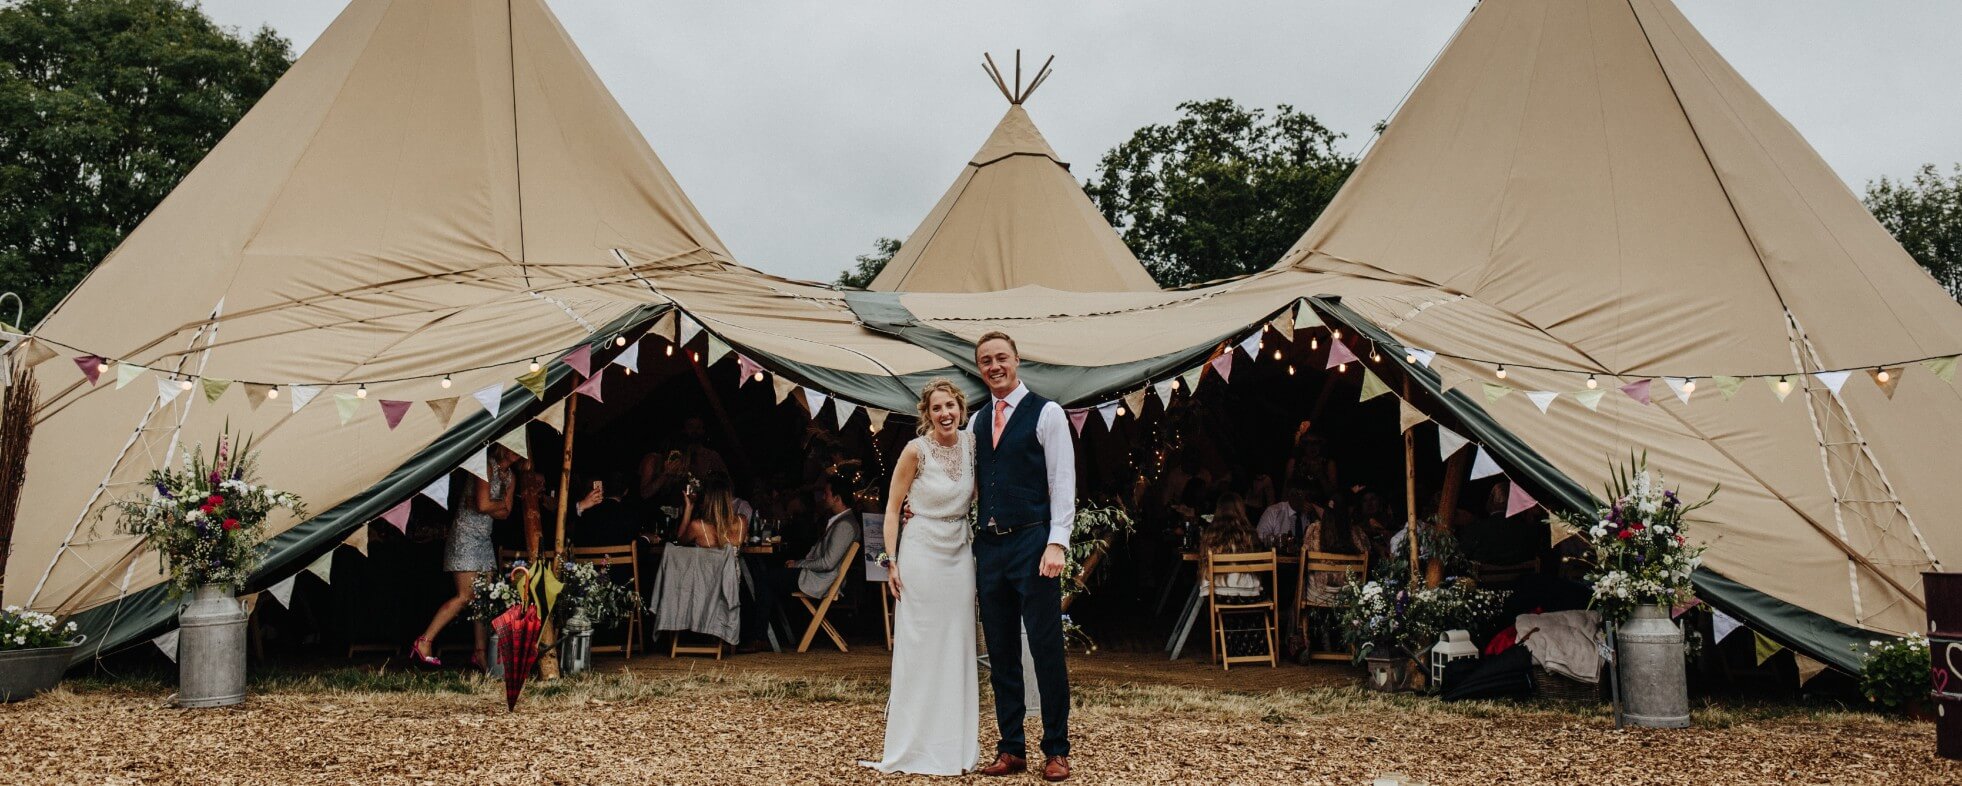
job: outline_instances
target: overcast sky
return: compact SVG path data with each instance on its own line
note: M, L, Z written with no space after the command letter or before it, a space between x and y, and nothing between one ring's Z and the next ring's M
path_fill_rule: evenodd
M1083 180L1103 153L1142 125L1170 120L1180 101L1224 96L1256 107L1288 103L1318 116L1359 151L1372 125L1390 112L1473 5L1469 0L1245 0L1207 3L1134 0L943 2L558 0L551 5L588 59L730 249L746 264L792 277L829 280L880 236L906 237L1004 112L1006 104L978 66L984 49L1001 58L1020 46L1026 61L1056 54L1056 73L1026 105L1038 125ZM1962 163L1962 65L1953 36L1962 28L1962 3L1954 0L1676 0L1692 22L1857 191L1877 176L1902 177L1924 162ZM340 0L202 0L207 12L223 24L250 30L268 24L303 52L341 9Z

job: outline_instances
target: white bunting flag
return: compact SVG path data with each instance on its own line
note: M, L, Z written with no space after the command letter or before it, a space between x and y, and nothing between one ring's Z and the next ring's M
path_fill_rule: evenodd
M1601 389L1595 389L1576 392L1572 394L1577 401L1591 411L1598 411L1598 406L1606 391Z
M1540 411L1544 414L1548 413L1551 405L1560 394L1556 391L1526 391L1525 394Z
M628 345L609 362L613 365L617 365L633 372L638 372L638 358L640 350L640 341L634 341Z
M480 390L472 394L473 398L494 418L499 414L500 410L504 384L500 382Z
M1483 446L1479 446L1470 473L1470 479L1476 480L1501 474L1502 470L1486 451Z
M488 481L488 449L479 449L470 454L461 464L461 468L480 479Z
M825 403L829 397L825 394L812 388L801 388L806 408L810 416L814 418L820 413Z
M448 509L451 484L451 477L449 473L444 473L439 476L420 492L424 496L428 497L442 507Z
M297 575L293 574L268 588L267 591L282 608L290 608L290 603Z
M1257 360L1261 346L1262 338L1265 329L1255 331L1240 342L1239 348L1247 354L1250 359Z
M1469 444L1468 440L1439 424L1438 429L1438 439L1440 460L1448 460L1465 446Z
M890 413L885 410L874 408L867 408L868 422L870 431L875 434L882 430L887 419Z
M296 385L289 386L291 409L292 413L297 413L318 395L320 391L318 386Z
M1189 370L1181 375L1179 379L1189 395L1195 394L1201 382L1206 365L1202 364Z
M1845 382L1850 376L1850 371L1829 371L1827 372L1816 372L1812 376L1825 385L1834 395L1838 395Z
M173 662L177 662L178 652L179 629L174 628L152 639L152 643L168 658Z
M1436 355L1435 351L1410 347L1406 347L1405 351L1407 355L1414 359L1417 364L1429 369Z
M158 396L162 404L169 404L179 395L184 392L182 387L177 381L159 377L157 381Z
M1720 643L1733 632L1742 626L1741 622L1722 611L1712 609L1712 627L1715 640Z
M686 345L697 335L702 332L702 327L686 314L681 314L679 318L679 331L677 344Z
M1169 409L1173 393L1173 383L1171 379L1157 382L1152 385L1153 390L1161 404L1161 408Z
M149 369L126 361L117 365L115 389L121 389Z
M1324 326L1324 323L1317 312L1312 309L1305 300L1297 301L1294 313L1295 328L1298 330L1308 328Z
M316 576L324 583L331 583L331 570L334 551L330 550L305 568L306 571Z
M1110 401L1097 406L1096 409L1106 426L1107 431L1113 428L1116 416L1120 403L1116 401Z
M562 403L556 403L549 406L533 419L551 428L556 432L563 433L564 429L566 404Z
M732 348L727 343L717 336L711 333L708 337L707 345L708 349L704 364L706 366L713 366L721 359L732 352Z
M1667 377L1663 379L1682 404L1690 404L1690 397L1693 390L1689 379L1680 377Z
M839 429L844 429L854 413L859 409L857 404L840 398L834 400L834 414Z
M1412 428L1429 420L1428 416L1407 402L1399 399L1399 414L1400 424L1399 433L1407 432Z

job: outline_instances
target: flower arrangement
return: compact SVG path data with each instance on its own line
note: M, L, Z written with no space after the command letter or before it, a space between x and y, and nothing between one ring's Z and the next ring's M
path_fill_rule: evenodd
M1681 606L1695 599L1691 576L1700 563L1704 547L1689 544L1685 532L1688 514L1711 503L1718 489L1714 487L1701 502L1685 504L1675 489L1665 488L1660 474L1648 470L1645 454L1618 469L1606 489L1609 503L1588 514L1565 513L1560 516L1585 537L1593 548L1593 566L1585 578L1593 587L1591 606L1600 611L1605 619L1615 622L1625 621L1636 607L1646 605Z
M267 517L275 510L283 509L304 517L305 508L298 496L258 484L255 455L248 439L235 453L230 450L230 435L221 435L216 449L207 456L200 446L188 452L180 469L154 469L145 480L154 493L112 503L108 510L118 511L120 530L143 537L145 544L161 555L172 593L180 596L202 585L217 585L233 592L242 588L258 566Z
M576 613L582 613L595 628L609 629L628 619L630 615L639 611L642 600L628 587L611 579L610 564L563 562L556 568L564 586L557 598L554 611L562 622Z
M1887 709L1895 709L1930 697L1930 676L1933 672L1930 645L1926 636L1916 633L1902 638L1885 641L1875 640L1868 642L1859 680L1860 689L1870 702Z
M1473 562L1461 549L1455 534L1451 529L1437 526L1436 515L1422 519L1417 528L1420 560L1440 562L1445 578L1469 575ZM1393 578L1406 578L1412 575L1408 542L1400 538L1395 540L1388 559L1375 562L1371 572L1380 577Z
M26 610L18 606L7 606L0 614L0 651L6 651L65 646L71 643L77 630L76 624L72 622L61 625L53 615Z
M1067 598L1085 589L1078 581L1088 561L1112 541L1133 532L1136 523L1128 512L1121 507L1079 501L1073 524L1070 545L1065 550L1066 563L1061 576L1063 597Z
M894 557L886 551L882 550L874 558L875 563L881 567L890 570L894 562Z
M513 568L524 566L524 561L520 560L498 572L478 573L473 580L471 598L467 610L467 619L480 622L488 622L518 603L520 589L509 579Z
M1479 589L1468 579L1451 580L1439 586L1408 591L1400 579L1388 578L1359 583L1353 580L1337 591L1338 620L1344 642L1354 649L1357 662L1373 654L1377 657L1417 656L1429 648L1446 630L1481 628L1499 615L1508 592Z

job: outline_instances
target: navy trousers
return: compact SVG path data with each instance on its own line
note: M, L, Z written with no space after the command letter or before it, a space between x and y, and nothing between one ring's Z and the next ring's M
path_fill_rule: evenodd
M981 624L991 664L990 677L1001 738L997 752L1026 756L1024 672L1020 662L1021 631L1026 628L1040 695L1043 732L1040 748L1046 756L1067 756L1070 751L1067 731L1070 702L1060 608L1061 588L1059 579L1041 577L1039 570L1050 528L1038 524L1001 536L978 530L972 549L976 562L976 585Z

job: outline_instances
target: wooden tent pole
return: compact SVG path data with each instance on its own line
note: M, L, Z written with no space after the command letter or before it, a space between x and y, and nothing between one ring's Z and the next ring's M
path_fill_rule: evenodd
M557 502L556 519L553 550L555 554L564 551L567 517L573 465L578 393L568 394L564 427L561 475Z
M1458 508L1458 501L1467 478L1473 452L1461 449L1447 461L1440 495L1437 528L1442 531L1448 531L1455 522L1455 514ZM1434 558L1426 566L1426 585L1435 588L1442 583L1443 566L1440 559Z
M1407 514L1406 531L1410 552L1410 586L1415 587L1418 580L1421 563L1419 541L1419 519L1417 509L1416 470L1416 447L1413 427L1404 429L1403 434L1405 465L1406 497L1406 508ZM1406 406L1410 395L1410 384L1407 375L1403 381L1403 401L1399 406Z

